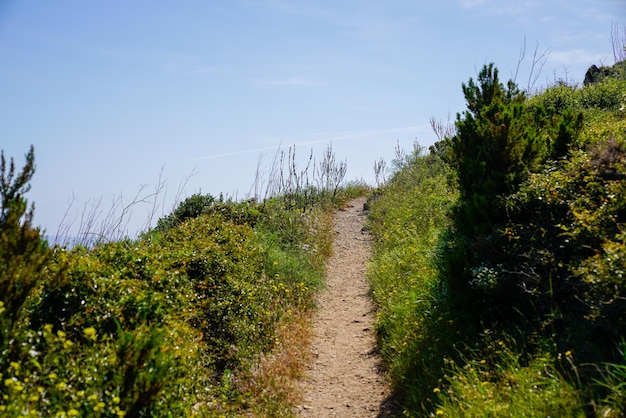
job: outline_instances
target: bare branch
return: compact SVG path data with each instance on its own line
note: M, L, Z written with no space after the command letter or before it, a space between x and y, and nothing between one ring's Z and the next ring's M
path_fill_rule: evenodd
M540 54L538 54L539 43L537 42L534 52L533 57L531 68L529 75L527 88L526 91L531 92L535 85L538 79L542 72L544 66L547 61L547 58L550 52L549 48L547 48ZM538 65L539 67L535 75L535 69Z
M524 36L522 49L521 47L520 51L520 55L517 62L515 73L513 80L514 83L517 83L517 78L521 64L524 61L526 53L526 36Z
M377 187L379 187L383 184L386 183L386 163L384 159L380 158L379 160L374 162L374 169L375 179Z
M172 204L171 212L173 212L182 200L182 195L188 183L191 178L198 174L197 167L194 167L192 171L184 178L183 178L179 184L176 195Z
M620 37L619 29L619 25L614 22L611 26L611 36L612 46L615 63L618 63L626 60L626 27L624 28L624 32Z
M155 186L154 191L149 197L153 197L152 202L152 207L150 211L146 221L142 229L144 231L148 231L153 224L154 218L158 209L158 198L161 193L166 189L166 181L163 180L164 168L163 166L158 173L158 180Z
M540 76L547 61L550 51L547 47L543 52L539 53L539 44L537 41L534 51L526 88L526 92L531 92L534 88ZM526 41L526 36L524 36L523 42L517 62L515 72L512 81L517 85L517 79L520 72L521 65L525 61L527 48Z
M455 135L456 133L456 128L454 124L450 120L450 116L448 113L448 121L444 122L438 119L433 116L431 116L430 120L430 124L433 131L437 137L438 141L442 141Z

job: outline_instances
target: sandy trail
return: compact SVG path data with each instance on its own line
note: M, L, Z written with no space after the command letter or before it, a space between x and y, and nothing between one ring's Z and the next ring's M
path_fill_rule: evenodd
M303 402L297 409L301 417L382 417L391 416L389 397L390 388L381 368L374 332L375 312L369 293L369 288L365 275L371 249L369 235L362 230L365 220L363 208L365 197L353 201L335 216L334 254L329 261L327 276L328 289L320 293L318 300L319 309L315 312L312 347L313 359L300 385Z

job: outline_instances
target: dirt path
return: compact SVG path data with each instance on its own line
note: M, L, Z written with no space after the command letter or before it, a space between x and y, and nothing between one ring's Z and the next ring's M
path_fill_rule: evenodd
M334 253L329 262L327 277L328 290L321 293L318 300L319 308L315 315L313 328L314 338L312 345L313 358L304 380L299 383L303 396L303 404L298 407L299 415L305 417L379 417L390 416L389 387L382 373L374 333L375 311L369 295L369 287L365 277L366 267L370 254L369 236L362 230L365 219L363 208L365 197L353 201L335 217Z

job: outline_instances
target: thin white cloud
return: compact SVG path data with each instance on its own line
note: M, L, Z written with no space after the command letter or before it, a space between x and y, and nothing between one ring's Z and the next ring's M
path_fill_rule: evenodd
M314 2L308 3L286 0L267 0L266 6L275 11L284 14L297 16L319 21L337 29L337 33L361 42L367 47L378 49L388 48L396 45L399 40L408 36L413 30L417 17L407 10L403 9L403 14L394 13L387 4L374 2L358 8L324 7ZM417 13L417 7L413 13Z
M465 9L480 9L487 14L498 15L516 16L518 17L527 14L530 10L541 6L540 2L536 0L499 0L495 1L491 0L459 0L460 6Z
M261 79L255 80L255 83L262 86L274 87L291 86L300 86L304 87L321 86L325 86L328 84L321 81L308 78L304 77L289 77L282 79Z
M356 40L364 42L367 46L382 50L395 47L399 39L400 40L409 38L417 19L411 15L403 17L385 16L368 16L358 17L346 22L346 31L347 35Z
M391 128L376 130L361 131L331 135L319 139L295 142L291 145L295 146L310 145L370 137L374 136L406 132L417 132L426 130L431 128L429 124L411 126L396 128ZM218 159L222 158L254 153L260 153L268 151L275 151L281 148L281 145L275 146L234 151L181 160L168 163L169 164L179 164Z
M196 66L192 68L187 70L188 73L196 75L201 74L231 74L237 72L244 72L240 69L236 68L232 68L221 66L217 66L205 65L203 66Z
M486 3L486 0L460 0L459 2L462 8L472 8L480 6Z
M589 65L600 62L607 57L603 57L600 53L594 53L580 48L575 49L551 51L549 58L550 64L567 67L577 65Z

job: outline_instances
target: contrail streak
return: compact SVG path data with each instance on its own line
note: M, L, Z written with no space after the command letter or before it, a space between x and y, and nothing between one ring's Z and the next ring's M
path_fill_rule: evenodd
M365 131L342 135L315 140L297 142L291 145L297 146L302 145L312 145L321 143L351 139L362 137L366 137L384 134L421 130L429 127L428 123L409 127L384 129L378 130ZM275 150L279 149L282 145L273 146L253 149L235 151L188 159L168 163L171 164L178 164L201 161L241 155L253 153L258 153L266 151Z

